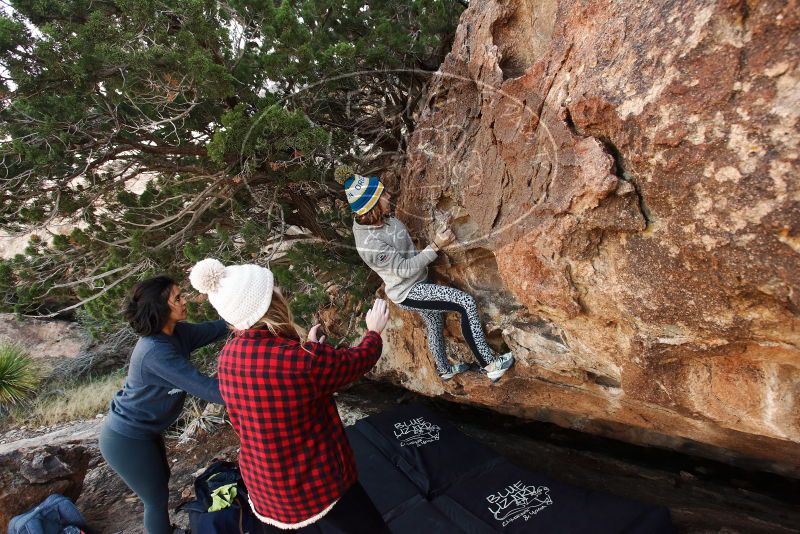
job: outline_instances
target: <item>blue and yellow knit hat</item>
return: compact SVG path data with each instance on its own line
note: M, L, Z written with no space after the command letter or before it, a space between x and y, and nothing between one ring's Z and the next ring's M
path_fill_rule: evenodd
M352 210L357 215L362 215L370 211L377 203L384 189L384 186L377 176L368 177L356 174L353 171L349 166L339 166L335 172L335 177L336 181L342 184L345 190L346 196Z

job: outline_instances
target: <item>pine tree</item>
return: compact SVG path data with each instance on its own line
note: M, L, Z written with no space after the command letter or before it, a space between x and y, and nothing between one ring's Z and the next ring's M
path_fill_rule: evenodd
M444 57L463 6L452 0L422 0L403 3L306 0L297 1L125 0L19 0L11 2L13 12L0 16L0 90L4 105L0 113L0 139L4 180L0 201L0 227L7 232L37 228L43 238L51 221L68 221L76 226L70 235L32 241L25 254L0 264L0 295L4 308L23 313L67 314L78 309L100 323L118 324L120 301L133 281L158 272L185 273L192 262L211 255L223 261L269 263L289 288L303 294L296 301L303 316L313 307L330 305L330 285L362 291L370 283L358 256L350 249L349 214L340 186L333 180L333 166L345 161L376 171L398 161L429 77Z

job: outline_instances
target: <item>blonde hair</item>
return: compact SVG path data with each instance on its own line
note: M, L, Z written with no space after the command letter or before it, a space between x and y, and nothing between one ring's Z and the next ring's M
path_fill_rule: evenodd
M270 305L265 315L254 324L253 328L263 327L267 329L273 334L277 336L296 340L301 342L305 340L307 334L304 329L295 323L293 316L287 302L281 293L275 287L272 297Z

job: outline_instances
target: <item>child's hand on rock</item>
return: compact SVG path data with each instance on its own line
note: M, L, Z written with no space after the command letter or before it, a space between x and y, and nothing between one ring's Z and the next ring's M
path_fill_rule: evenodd
M436 247L440 249L445 247L450 244L456 239L455 235L449 227L443 227L438 230L434 239L434 243Z

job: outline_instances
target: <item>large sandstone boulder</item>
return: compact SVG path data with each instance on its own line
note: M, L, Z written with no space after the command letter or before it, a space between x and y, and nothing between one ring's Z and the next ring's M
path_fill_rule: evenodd
M494 387L475 372L442 385L431 366L421 320L395 308L388 346L375 374L428 394L443 394L503 411L631 441L678 448L796 475L800 474L800 187L797 179L800 102L800 11L796 2L672 1L487 0L472 3L461 19L453 47L434 80L428 101L417 121L399 183L398 215L423 243L431 239L435 220L450 219L460 240L434 265L434 279L465 289L477 298L492 344L511 348L519 358L516 367ZM462 342L453 345L457 359L471 360ZM452 318L447 332L459 331Z

